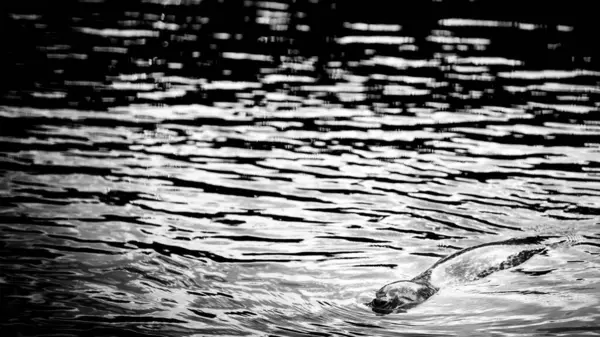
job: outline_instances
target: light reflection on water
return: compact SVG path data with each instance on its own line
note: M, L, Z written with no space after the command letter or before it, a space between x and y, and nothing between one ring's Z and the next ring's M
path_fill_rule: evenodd
M309 158L289 150L243 150L244 157L228 156L227 140L218 147L192 145L221 135L216 127L186 127L184 132L163 118L155 132L127 126L114 128L88 126L76 112L58 112L66 119L77 116L73 126L43 125L45 119L33 112L27 117L41 124L26 138L5 138L4 143L19 143L18 151L5 152L4 162L11 168L4 180L6 205L3 212L6 260L21 263L8 268L5 284L22 286L6 297L24 310L21 322L36 317L42 309L52 313L53 321L77 327L133 327L141 334L156 329L169 333L171 329L199 333L230 334L272 331L282 334L323 333L384 334L408 330L425 334L445 334L463 331L518 331L526 328L560 329L597 321L598 264L594 248L573 247L549 257L534 258L523 269L552 271L538 276L506 271L472 285L443 289L429 301L407 313L385 317L374 316L365 305L378 287L393 280L413 278L439 258L461 247L518 236L541 233L594 233L595 217L589 214L596 193L593 178L585 181L586 172L531 169L546 163L557 165L556 157L570 157L563 162L581 162L593 148L552 148L515 145L471 147L468 137L454 132L447 141L430 143L435 152L398 156L372 150L369 157L351 153L339 156L324 154ZM21 109L4 108L6 121L24 118ZM459 177L471 174L499 176L505 179L477 180ZM238 137L254 138L259 135L241 133ZM97 149L110 143L111 149ZM552 198L542 197L552 191Z
M537 234L570 235L597 244L600 200L598 103L598 67L579 49L576 23L541 23L473 18L446 17L427 23L340 19L339 28L320 26L310 10L331 8L317 1L295 9L283 3L261 1L229 20L253 18L247 31L218 24L218 8L199 16L182 2L160 2L161 16L150 2L136 10L120 8L98 25L84 12L74 14L65 31L43 16L15 9L9 21L29 36L45 28L55 40L39 40L35 54L24 44L10 50L19 76L3 90L0 112L0 159L1 311L7 333L121 335L255 335L386 336L401 333L423 336L511 334L544 334L567 335L598 331L600 276L597 245L557 248L518 267L469 283L449 286L418 307L401 314L380 316L364 305L383 284L417 275L443 256L477 244ZM303 35L320 31L332 38L312 40ZM307 22L293 22L295 11L306 11ZM288 33L298 44L284 45ZM41 54L48 63L41 67L36 58ZM526 49L502 48L511 42Z

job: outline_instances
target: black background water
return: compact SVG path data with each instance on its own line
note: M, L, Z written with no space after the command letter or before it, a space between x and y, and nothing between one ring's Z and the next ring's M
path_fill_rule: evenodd
M384 1L77 1L22 1L3 4L0 97L0 304L3 335L283 335L287 336L434 335L568 335L599 332L600 273L597 247L583 246L556 249L512 271L504 271L474 283L445 289L421 306L401 315L377 316L363 305L383 283L415 276L444 255L475 244L535 234L561 234L597 243L600 206L600 116L598 112L600 71L596 39L597 23L587 7L549 3L531 10L511 1L408 1L399 9Z

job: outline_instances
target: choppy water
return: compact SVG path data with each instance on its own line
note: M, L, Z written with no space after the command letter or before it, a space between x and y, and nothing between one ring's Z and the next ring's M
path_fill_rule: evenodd
M476 13L477 3L415 19L408 12L396 17L385 8L364 7L364 13L344 2L306 1L162 1L118 2L73 0L58 14L46 4L26 1L10 5L3 22L6 51L0 111L0 305L3 336L18 334L187 336L192 335L326 336L571 335L600 332L600 250L592 245L556 249L521 266L470 284L444 289L424 304L404 314L379 316L364 305L384 283L413 277L442 257L476 244L535 234L564 234L599 243L600 185L600 63L589 38L591 23L573 18L499 17L492 11ZM432 8L414 8L417 14Z

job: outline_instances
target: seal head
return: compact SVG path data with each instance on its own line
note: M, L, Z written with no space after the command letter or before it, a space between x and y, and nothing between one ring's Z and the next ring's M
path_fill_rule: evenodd
M388 314L394 312L400 312L417 305L421 303L436 293L437 289L427 282L423 282L403 280L401 281L397 281L386 285L376 292L376 298L366 304L371 307L374 312L382 314Z

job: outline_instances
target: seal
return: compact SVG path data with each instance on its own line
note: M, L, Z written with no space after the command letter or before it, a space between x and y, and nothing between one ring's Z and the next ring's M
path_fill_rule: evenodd
M370 306L375 313L388 314L394 312L402 312L425 301L436 293L440 288L448 285L465 283L483 278L497 271L503 270L517 266L525 262L535 255L544 253L548 249L569 241L557 236L537 236L533 237L519 238L483 244L461 250L439 260L424 272L409 280L400 280L386 285L377 291L374 299L365 305Z

